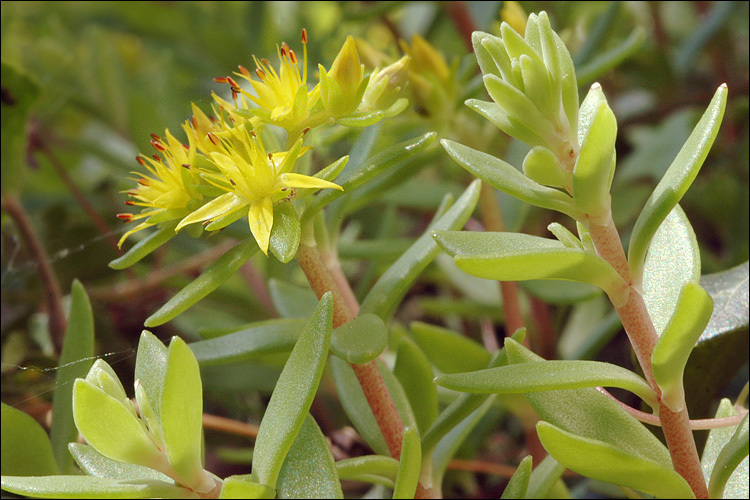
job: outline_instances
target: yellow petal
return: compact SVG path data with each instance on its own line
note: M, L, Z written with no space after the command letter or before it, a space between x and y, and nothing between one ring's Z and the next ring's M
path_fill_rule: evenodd
M271 231L273 223L273 203L271 197L267 197L251 203L248 215L249 225L251 232L255 238L261 250L267 257Z
M293 173L285 173L280 176L279 179L281 183L284 187L297 188L328 188L337 189L343 191L342 187L332 182L306 175Z
M189 224L206 220L212 219L238 209L246 204L246 201L232 193L226 193L207 203L184 218L175 229L175 233L183 227Z

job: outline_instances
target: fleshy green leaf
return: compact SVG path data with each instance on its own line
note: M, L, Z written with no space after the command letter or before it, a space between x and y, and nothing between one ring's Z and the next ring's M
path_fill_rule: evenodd
M667 467L671 467L671 460L668 449L644 426L608 397L594 388L584 388L536 393L528 393L524 395L540 418L569 432L598 441L606 442L619 449ZM518 343L511 339L506 339L505 347L510 364L539 362L544 360Z
M733 436L739 426L728 427L712 429L707 440L701 460L704 475L707 479L711 478L721 452ZM748 475L749 463L747 455L734 470L729 478L723 483L715 482L713 487L718 489L719 485L723 490L723 495L711 496L711 498L731 498L742 499L748 497ZM714 418L725 418L737 415L737 411L728 399L722 399Z
M711 295L714 302L714 310L708 325L699 339L699 344L713 340L720 336L743 329L748 327L749 295L748 281L750 281L749 264L746 260L744 263L725 271L702 276L700 282L701 286Z
M259 482L274 489L278 475L286 457L303 424L317 390L326 360L330 343L332 328L333 298L328 291L321 299L318 306L292 351L280 376L261 422L254 450L253 463L253 473Z
M522 499L526 498L532 466L532 456L527 456L521 461L513 475L508 482L500 498L503 499Z
M212 292L233 275L258 249L258 247L253 237L237 244L205 269L202 274L182 289L157 311L144 321L144 326L151 327L158 326L169 321Z
M652 240L644 265L643 284L643 297L651 319L659 336L673 315L681 289L686 282L699 282L701 268L699 247L691 225L678 204L664 221Z
M202 419L203 411L202 386L198 362L190 349L182 339L175 336L171 341L168 349L166 371L161 399L160 417L163 434L167 449L167 454L170 464L177 474L184 480L186 485L199 492L210 491L214 486L214 481L202 466Z
M251 475L242 475L238 476L231 476L225 479L223 483L219 498L224 499L272 499L276 497L276 490L267 486L253 481Z
M330 349L331 353L351 363L363 364L376 358L386 347L388 340L388 330L382 319L377 315L369 313L363 313L353 320L338 327L333 331Z
M722 449L717 458L712 471L709 483L709 496L712 498L722 498L726 483L740 464L748 457L749 447L749 433L748 414L746 414L732 436Z
M684 406L683 374L686 363L698 339L707 325L713 310L713 301L708 293L697 284L688 281L682 288L672 317L665 327L654 348L651 359L654 378L662 391L662 398L665 405L675 412L681 411Z
M307 321L303 319L279 319L256 323L235 332L215 338L191 343L190 347L199 363L203 366L231 363L273 353L289 351L293 348Z
M566 468L557 462L551 455L547 455L537 466L532 472L529 480L529 484L526 497L531 499L538 498L556 498L549 494L555 485L560 479Z
M646 203L635 224L629 244L628 257L632 278L639 283L644 275L644 267L651 241L664 221L688 189L697 175L709 151L718 132L723 116L727 98L727 88L724 83L716 92L706 111Z
M431 237L432 230L458 229L463 226L470 216L478 200L480 188L480 182L473 182L448 210L441 216L432 222L425 232L380 278L372 288L362 303L361 313L375 313L385 321L389 320L413 283L419 275L438 254L441 250Z
M151 407L155 414L159 417L161 413L161 403L167 366L167 348L157 337L145 329L140 337L137 354L134 379L139 381L148 397Z
M445 231L435 231L435 238L447 253L453 256L457 266L469 274L483 278L504 281L517 281L533 279L561 279L588 283L602 288L610 297L613 303L623 305L627 300L628 286L608 262L597 256L578 249L568 248L558 241L525 234L513 233L488 233Z
M327 190L316 196L305 209L301 219L303 223L323 207L346 193L350 193L363 184L375 177L386 169L423 151L435 140L436 135L433 131L429 133L391 147L375 155L368 161L359 162L351 161L338 177L335 182L342 187L344 191L334 190Z
M288 453L278 476L276 488L279 498L343 498L343 494L330 448L322 432L313 418L308 413L297 436Z
M57 475L53 476L31 477L2 476L2 489L15 494L39 498L120 498L124 499L139 498L200 498L194 492L167 482L152 480L147 480L136 482L128 480L119 480L77 475Z
M84 472L89 475L108 479L137 481L148 480L156 480L168 482L172 481L170 478L153 469L139 465L122 463L115 461L104 456L99 453L92 447L88 445L77 443L69 443L69 450L75 461Z
M617 136L617 121L602 92L599 84L593 84L590 93L603 95L591 98L597 104L589 111L592 116L578 119L582 124L588 121L585 136L580 140L581 134L579 130L579 137L581 148L576 161L573 174L573 190L576 206L592 217L606 220L610 215L610 206L611 200L609 192L615 169L615 143ZM587 97L583 104L581 111L585 110L590 97Z
M3 476L41 476L58 474L58 466L53 455L51 444L46 432L31 416L2 402L0 411L1 423L1 430L0 434L1 442L0 450L1 454L0 469Z
M174 229L179 221L175 220L166 223L161 227L144 238L131 248L124 254L108 264L110 268L117 270L125 269L133 265L170 240L176 235Z
M354 480L372 482L375 477L386 480L386 486L392 488L395 481L399 466L399 461L392 458L380 455L367 455L338 461L335 465L340 479L345 480Z
M295 209L291 203L279 203L274 206L274 213L273 226L270 235L269 248L276 258L284 264L292 260L296 254L299 245L301 234L300 222Z
M457 391L477 393L518 394L532 392L602 386L623 388L636 394L653 407L659 407L656 395L645 380L631 371L613 364L593 361L560 361L556 360L537 363L524 363L487 369L474 372L452 374L436 377L435 381L438 385Z
M438 410L438 399L436 387L432 381L433 373L430 364L422 350L408 337L402 337L399 344L396 361L393 372L397 379L401 382L417 421L418 428L421 433L426 432L437 416Z
M117 461L155 467L162 462L162 456L137 417L127 409L125 405L99 388L82 379L77 379L73 385L73 412L76 426L88 443L102 455Z
M541 146L534 146L524 159L523 164L523 171L525 175L534 181L542 185L554 187L565 187L571 185L571 173L561 168L554 153L545 147Z
M658 497L675 498L694 498L693 492L687 483L672 467L650 460L609 443L581 436L564 430L549 423L542 421L537 424L537 432L540 440L545 448L555 459L566 467L588 477L633 488Z
M53 400L53 421L50 434L50 438L55 458L62 473L71 473L75 470L72 458L68 452L68 443L76 441L78 434L73 417L72 399L73 381L78 378L84 378L91 365L94 354L94 322L92 308L85 290L83 286L78 280L74 280L71 289L71 304L59 366Z
M558 211L578 220L583 220L584 213L574 206L573 199L568 195L556 189L544 186L535 182L524 175L509 164L498 158L444 138L441 143L450 156L458 163L472 174L480 178L492 186L517 198L533 205Z
M546 141L538 134L536 130L507 111L497 103L493 102L482 101L477 99L468 99L465 103L466 105L488 120L501 130L510 136L518 140L533 146L539 146L543 147L547 146Z
M39 97L39 87L33 79L20 69L2 61L2 117L0 129L2 140L2 165L1 174L2 194L17 193L21 181L25 163L27 139L27 123L31 110Z
M411 332L415 340L430 361L440 370L445 373L454 373L483 369L490 360L491 354L475 341L445 328L421 322L413 322L410 326Z
M421 467L421 450L419 433L415 428L406 426L403 431L402 447L399 467L394 486L393 499L413 499L415 494L419 480Z

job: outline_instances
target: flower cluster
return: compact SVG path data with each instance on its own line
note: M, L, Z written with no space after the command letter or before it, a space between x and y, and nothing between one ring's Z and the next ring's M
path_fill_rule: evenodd
M248 81L251 89L243 89L233 76L219 77L214 81L231 85L232 103L214 94L213 115L207 115L193 104L193 116L182 125L189 142L184 145L167 130L165 139L152 134L152 145L158 152L150 157L142 155L137 158L138 163L149 171L147 175L136 173L137 187L127 192L132 198L127 205L144 207L140 214L123 213L117 216L126 221L141 220L140 224L124 234L119 244L132 234L143 229L173 221L175 231L200 221L208 231L220 229L247 215L250 230L262 251L267 255L274 221L274 206L295 199L298 188L304 188L305 194L317 189L343 189L324 177L324 170L313 176L293 172L296 161L310 148L302 145L310 129L329 123L358 127L367 126L403 110L408 102L397 96L405 84L409 61L407 57L366 77L353 38L347 39L329 70L319 65L319 82L310 89L307 48L307 32L302 30L303 55L301 59L285 42L277 48L278 70L269 60L254 58L256 68L254 74L242 65L235 77ZM268 123L286 130L287 151L268 152L263 143L263 128Z

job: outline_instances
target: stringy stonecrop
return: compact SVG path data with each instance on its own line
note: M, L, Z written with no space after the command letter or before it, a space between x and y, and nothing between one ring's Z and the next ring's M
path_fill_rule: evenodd
M299 129L309 121L312 109L320 99L319 84L309 91L307 87L307 33L303 30L304 55L300 71L300 61L285 42L278 50L280 65L277 72L267 60L255 58L258 81L251 78L249 72L241 65L238 75L247 79L257 93L257 97L240 88L232 77L216 78L218 82L231 84L234 105L214 94L213 116L208 116L193 104L193 116L183 126L190 144L183 145L167 130L166 141L153 134L152 146L165 157L158 155L137 157L138 163L147 169L151 175L138 175L136 188L126 192L133 198L127 205L145 207L140 214L117 214L124 221L145 220L122 236L119 243L120 247L127 237L139 230L170 221L179 220L174 231L196 222L203 222L207 230L220 229L247 214L250 230L262 251L267 255L274 218L273 205L293 199L296 188L342 188L332 182L293 172L296 160L308 150L302 143L309 128ZM297 138L288 151L267 153L258 133L266 122L286 128L289 138ZM251 100L259 108L249 108L245 97ZM316 126L324 123L316 119Z

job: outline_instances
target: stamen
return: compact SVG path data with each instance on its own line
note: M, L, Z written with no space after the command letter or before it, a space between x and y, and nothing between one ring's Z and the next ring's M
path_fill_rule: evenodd
M125 201L125 204L129 206L134 206L135 204L136 203L132 200L127 200L129 201Z
M262 57L261 62L264 66L268 67L272 64L271 63L268 59L263 58Z
M247 77L249 78L251 75L248 69L242 65L239 65L238 67L241 73L242 74Z
M138 181L139 184L146 187L150 186L150 183L148 179L144 178L139 178Z
M141 166L146 167L146 165L145 161L141 156L137 156L136 159L136 160Z
M226 83L228 82L227 77L215 77L214 80L217 83Z
M230 178L229 177L229 181L232 186L236 186L236 182L234 181Z
M256 131L252 130L248 132L250 133L249 134L253 137L257 137Z
M217 122L216 118L210 114L209 119L212 123L216 124Z
M128 222L132 220L133 215L128 213L119 213L116 217L126 222Z
M155 140L152 140L150 141L153 147L158 150L163 152L167 150L167 149L164 145L160 143Z
M216 135L211 132L210 132L207 134L209 139L214 145L218 145L220 144L220 140L219 139Z
M183 143L182 145L184 149L188 150L190 149L189 145L187 145Z
M239 88L239 86L235 80L231 77L227 77L226 79L229 84L234 88L235 87Z
M292 63L296 65L297 63L297 58L293 50L290 50L289 53L290 59Z
M266 74L262 69L258 68L255 71L257 76L262 80L265 80L266 76Z
M311 130L310 127L307 127L301 131L302 135L305 135Z
M162 141L161 137L153 133L149 135L156 141Z
M181 164L182 167L188 169L189 171L191 167L190 164Z
M302 33L301 40L304 45L305 44L307 43L307 33L306 28L304 28L302 29Z
M162 161L160 157L158 155L154 154L153 156L152 154L153 159L157 161L157 162L161 162Z
M198 125L197 120L195 116L193 116L192 118L191 116L191 121L192 127L195 131L196 130L198 129Z

